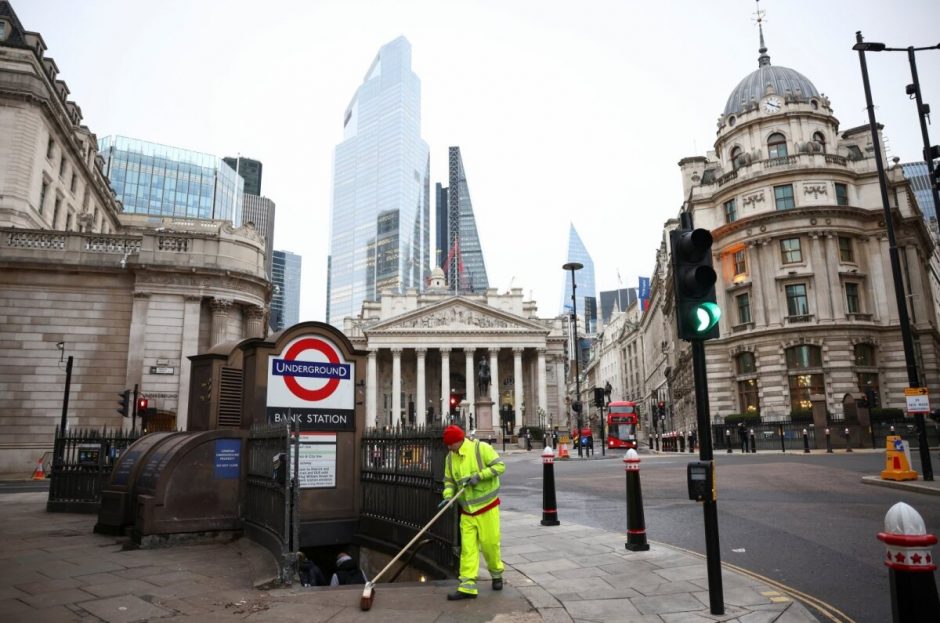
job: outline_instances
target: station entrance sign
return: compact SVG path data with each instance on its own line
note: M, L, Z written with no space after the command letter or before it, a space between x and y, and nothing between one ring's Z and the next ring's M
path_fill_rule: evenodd
M344 359L341 349L323 335L309 336L299 336L288 343L280 353L269 356L266 413L268 422L275 423L299 424L300 429L305 431L324 430L332 431L355 430L355 363Z

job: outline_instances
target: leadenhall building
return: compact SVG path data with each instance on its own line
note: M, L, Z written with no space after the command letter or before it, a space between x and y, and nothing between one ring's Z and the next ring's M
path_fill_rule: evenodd
M828 98L801 72L772 64L761 30L758 67L734 86L720 115L713 152L680 160L683 189L695 226L712 231L718 300L721 306L720 339L706 342L710 406L713 422L728 414L756 412L765 420L784 419L794 411L810 409L814 402L825 401L827 411L837 418L864 392L874 392L880 407L903 407L907 377L874 152L885 148L881 137L874 147L868 125L842 129ZM937 294L938 265L935 245L900 166L887 169L890 202L921 381L935 395L940 394ZM688 346L675 340L676 349L648 349L646 369L656 369L658 357L668 356L667 380L674 408L674 429L695 428L694 396ZM671 315L669 295L657 302L664 315ZM661 284L672 284L665 268L658 274ZM672 288L659 287L660 296Z

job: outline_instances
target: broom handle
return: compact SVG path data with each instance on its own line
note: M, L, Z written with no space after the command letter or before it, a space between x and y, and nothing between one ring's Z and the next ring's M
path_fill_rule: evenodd
M437 520L441 516L447 511L463 492L465 488L465 485L457 491L438 512L414 537L373 579L371 582L373 585L378 583L379 578L398 560Z

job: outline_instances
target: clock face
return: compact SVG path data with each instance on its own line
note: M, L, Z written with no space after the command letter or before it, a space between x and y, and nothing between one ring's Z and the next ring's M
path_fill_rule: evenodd
M777 97L771 97L764 101L763 106L763 110L768 113L775 113L780 111L782 107L781 100Z

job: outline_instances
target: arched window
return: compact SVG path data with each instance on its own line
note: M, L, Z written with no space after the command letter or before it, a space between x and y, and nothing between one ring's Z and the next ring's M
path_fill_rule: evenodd
M826 143L825 136L821 132L817 132L813 134L813 141L817 143L821 147L821 151L826 154Z
M759 414L760 410L759 403L758 380L756 376L756 365L754 353L750 352L743 352L735 357L737 390L740 412L745 413Z
M732 169L735 170L740 167L737 161L738 157L742 155L742 150L740 146L736 146L731 149L729 156L732 165Z
M800 345L786 349L786 361L788 372L790 400L792 410L807 410L812 409L811 396L817 394L824 394L825 390L820 347L811 345Z
M858 391L864 394L870 408L880 407L880 388L875 349L872 344L860 343L854 346L855 371L857 379Z
M786 139L782 133L772 133L768 139L768 157L772 159L775 158L781 158L788 157Z

